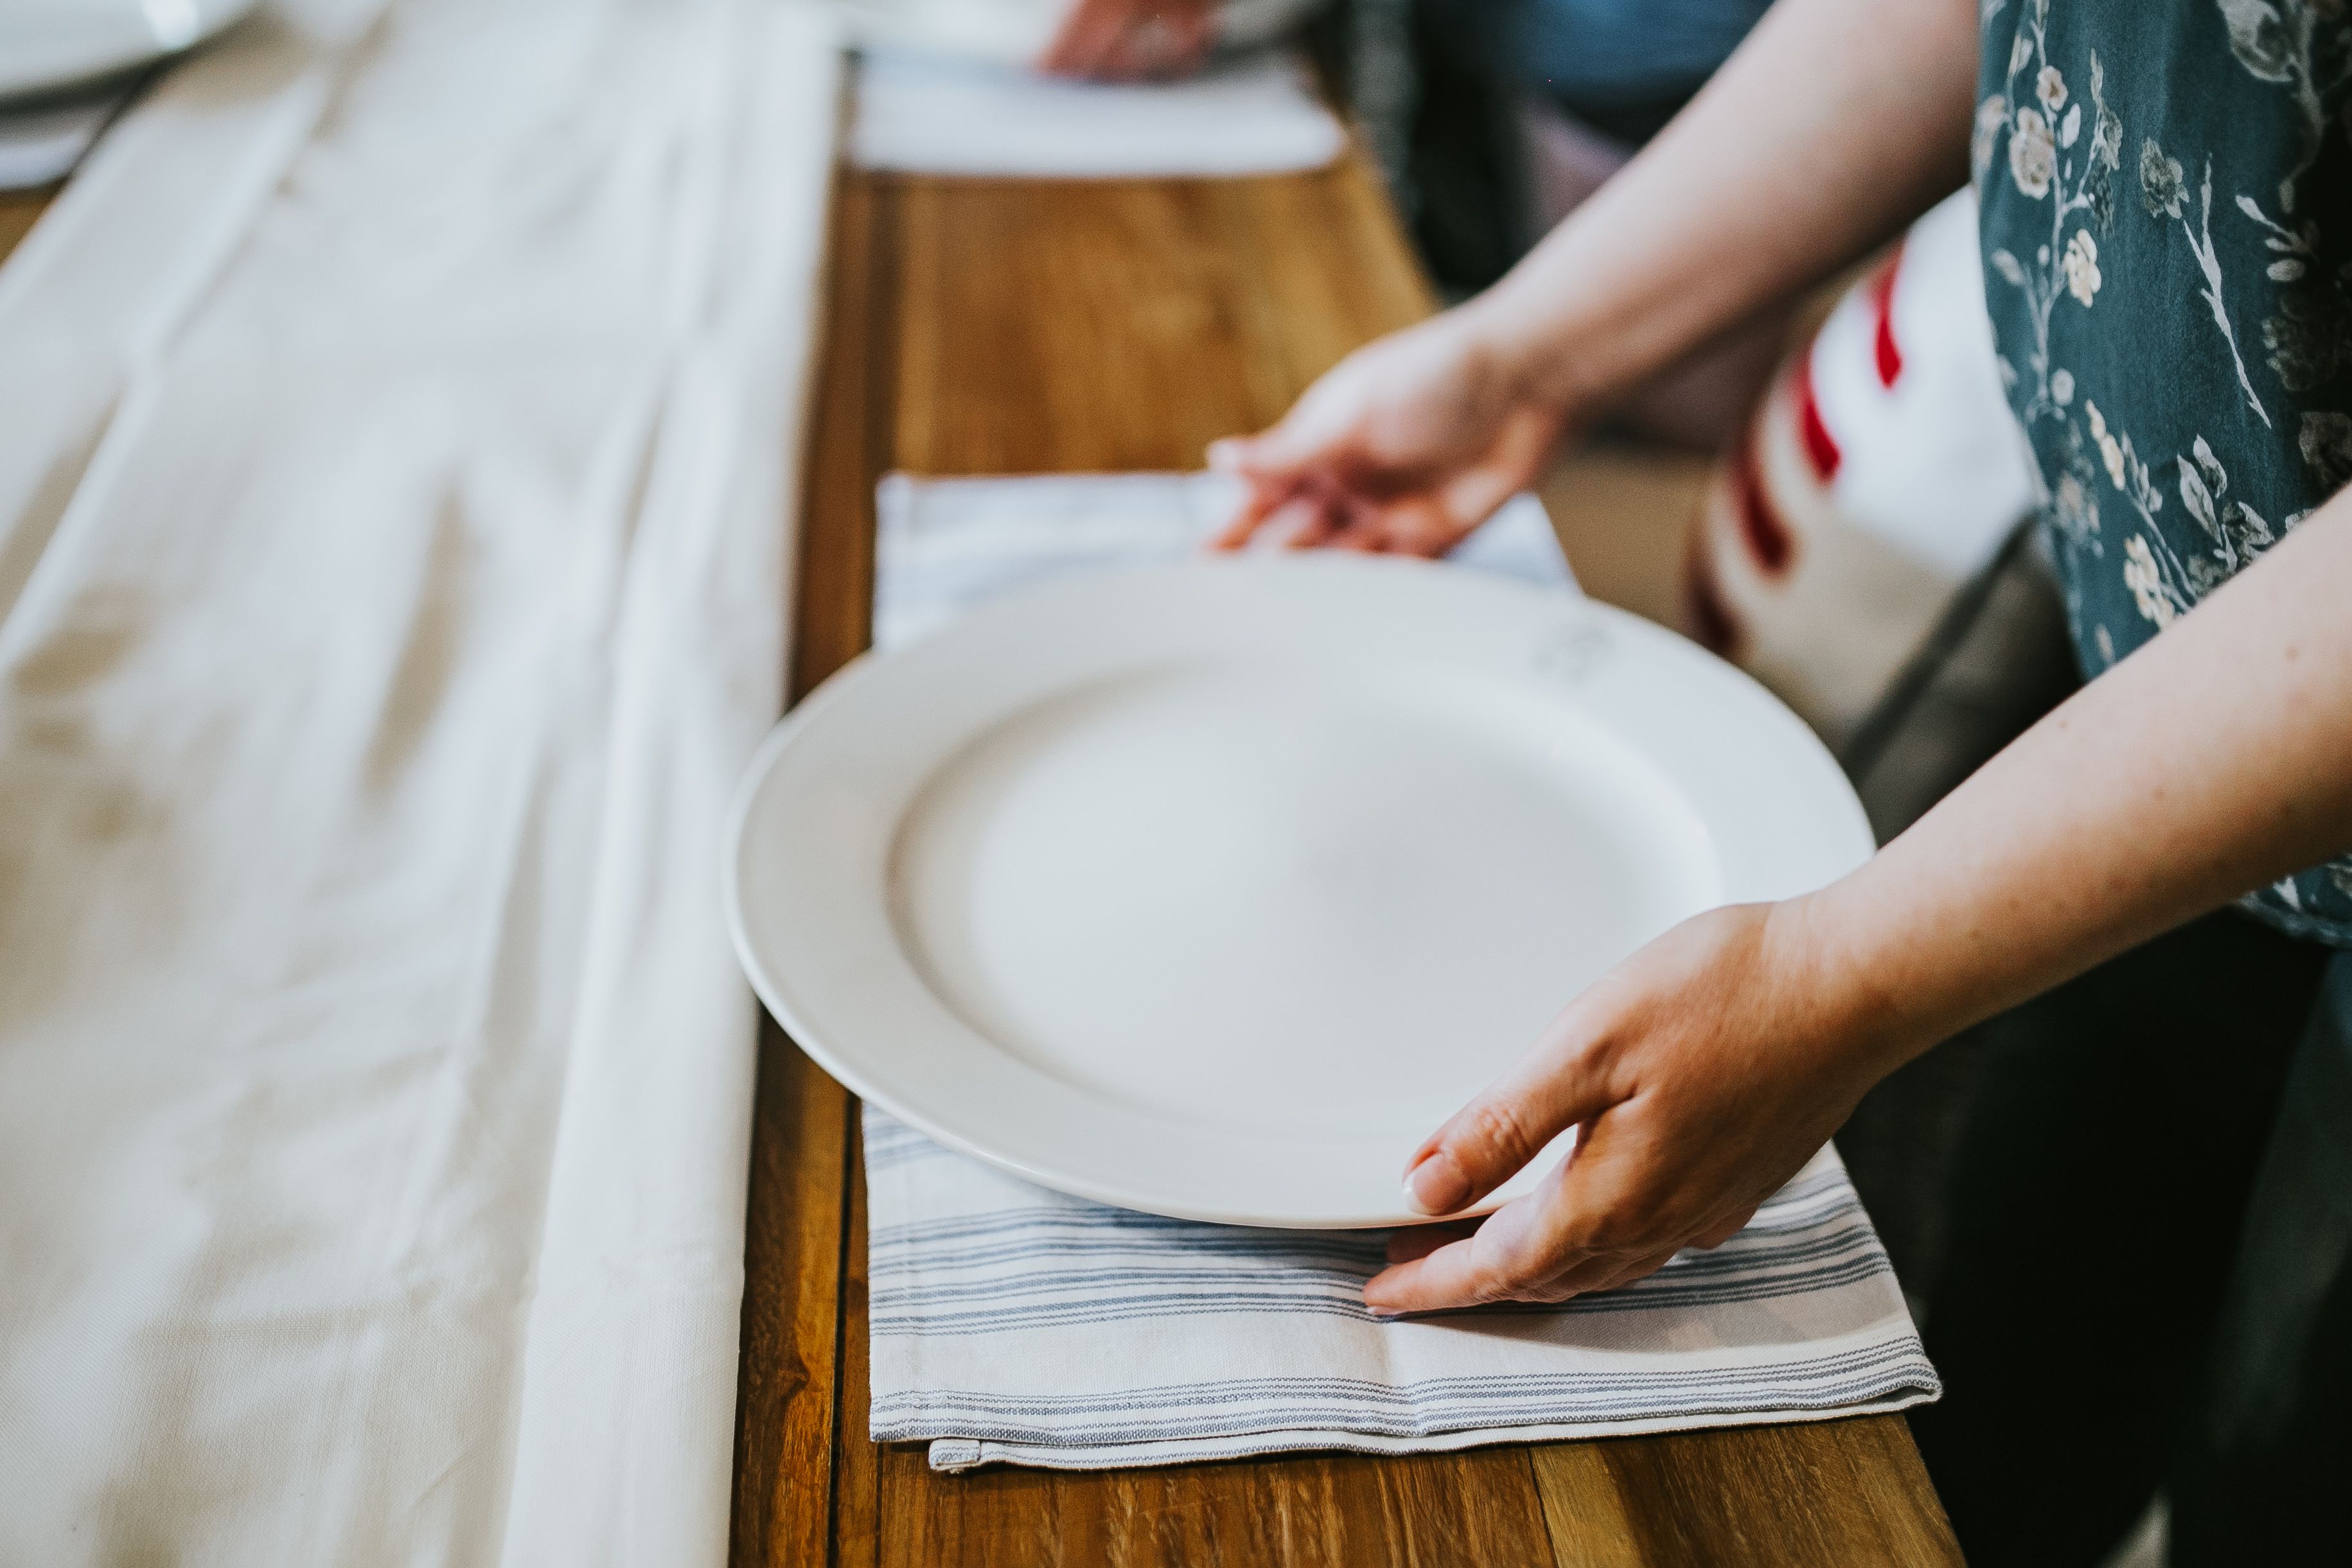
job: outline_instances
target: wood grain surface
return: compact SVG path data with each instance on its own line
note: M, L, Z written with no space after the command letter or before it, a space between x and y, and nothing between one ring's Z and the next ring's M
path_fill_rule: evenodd
M1059 1568L1236 1564L1529 1564L1587 1565L1957 1563L1959 1555L1899 1416L1400 1458L1318 1456L1087 1475L1002 1469L936 1477L920 1447L867 1440L863 1192L851 1100L772 1030L763 1051L751 1176L734 1545L737 1564ZM1318 174L1222 182L1040 183L842 174L835 205L826 337L813 419L792 688L802 695L866 646L871 592L874 481L891 468L932 475L1192 468L1210 439L1270 423L1318 372L1361 341L1425 315L1433 303L1374 177L1354 160Z
M56 187L27 192L0 192L0 262L5 262L54 198Z
M1319 1456L1095 1474L1001 1470L935 1477L920 1447L867 1441L864 1218L854 1101L768 1024L754 1107L731 1560L741 1568L1151 1568L1206 1565L1555 1564L1561 1568L1958 1563L1960 1559L1904 1424L1895 1416L1396 1458ZM1432 303L1374 179L1355 161L1318 174L1233 182L1052 184L841 176L834 207L824 347L809 436L791 689L800 696L865 647L870 621L874 481L889 469L952 474L1193 467L1209 439L1269 423L1321 371L1360 342L1425 314ZM46 205L47 194L0 198L0 258Z

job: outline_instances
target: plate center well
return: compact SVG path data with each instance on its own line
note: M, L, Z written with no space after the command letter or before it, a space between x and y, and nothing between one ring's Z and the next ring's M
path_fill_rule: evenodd
M1422 1132L1516 1057L1575 992L1642 942L1719 898L1720 880L1706 829L1669 779L1629 747L1541 687L1498 685L1490 674L1425 667L1202 665L1124 676L1048 699L991 728L933 775L901 822L892 856L892 914L909 956L942 1001L996 1048L1093 1093L1174 1120L1337 1136Z

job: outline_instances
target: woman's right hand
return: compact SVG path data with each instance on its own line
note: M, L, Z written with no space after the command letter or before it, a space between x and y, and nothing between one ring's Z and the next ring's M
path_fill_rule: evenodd
M1449 551L1506 501L1537 477L1570 423L1570 411L1533 392L1507 343L1474 302L1376 341L1349 356L1315 383L1279 423L1258 435L1219 442L1209 450L1211 466L1241 476L1249 487L1244 507L1216 541L1218 549L1237 549L1265 527L1277 528L1297 549L1318 545L1433 557Z

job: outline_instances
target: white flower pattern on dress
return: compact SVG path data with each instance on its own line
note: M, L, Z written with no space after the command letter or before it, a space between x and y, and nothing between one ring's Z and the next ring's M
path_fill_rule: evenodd
M2126 485L2125 458L2120 442L2109 432L2105 420L2095 402L2086 401L2085 405L2091 432L2106 468L2111 483L2120 489Z
M1973 180L1980 183L1990 169L1995 143L2007 126L2009 118L2009 104L2005 96L1996 94L1986 99L1979 107L1972 133L1970 167Z
M2123 577L2142 615L2160 628L2170 625L2178 612L2145 535L2136 533L2126 542Z
M2031 199L2039 200L2048 194L2055 171L2055 143L2048 122L2038 110L2021 107L2017 112L2010 150L2011 172L2019 190Z
M2069 95L2061 72L2055 67L2044 66L2037 76L2035 87L2036 97L2045 111L2053 120L2064 107Z
M2097 246L2088 229L2076 229L2068 241L2063 263L2070 294L2085 308L2091 307L2103 280L2099 268ZM2067 400L2057 397L2053 383L2053 399L2063 404Z

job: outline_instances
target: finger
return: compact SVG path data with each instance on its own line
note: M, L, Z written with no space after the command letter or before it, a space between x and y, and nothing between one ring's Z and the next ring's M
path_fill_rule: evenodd
M1465 533L1478 525L1534 479L1560 441L1561 431L1555 421L1522 414L1506 422L1493 447L1480 462L1460 472L1444 486L1439 498L1443 507Z
M1162 78L1187 77L1195 73L1203 63L1213 45L1215 24L1213 16L1206 8L1179 5L1171 12L1163 12L1160 18L1164 28L1163 54L1156 74Z
M1588 1260L1588 1253L1562 1242L1550 1222L1556 1181L1538 1193L1507 1205L1486 1218L1467 1239L1441 1245L1420 1258L1395 1263L1366 1283L1365 1301L1374 1311L1390 1312L1453 1310L1489 1301L1528 1296L1549 1280Z
M1035 63L1036 69L1043 73L1054 75L1076 74L1076 43L1088 27L1088 15L1096 0L1080 0L1061 19Z
M1654 1239L1629 1249L1601 1249L1574 1239L1582 1228L1556 1191L1517 1201L1489 1218L1488 1247L1479 1247L1479 1233L1460 1243L1444 1239L1455 1226L1434 1226L1394 1233L1390 1245L1391 1267L1367 1282L1365 1300L1376 1312L1392 1312L1453 1310L1508 1299L1552 1303L1620 1289L1656 1272L1683 1249L1680 1239ZM1514 1238L1512 1222L1529 1213L1534 1216Z
M1729 1218L1703 1230L1691 1244L1700 1249L1711 1250L1724 1244L1740 1232L1754 1217L1758 1205L1750 1204Z
M1178 34L1176 20L1157 8L1140 16L1131 17L1120 35L1117 60L1121 79L1139 81L1163 79L1184 71L1183 45Z
M1306 492L1294 488L1285 493L1257 495L1212 543L1215 549L1236 551L1259 536L1278 540L1307 525L1318 510L1319 503Z
M1213 444L1210 450L1211 463L1219 469L1261 481L1301 479L1312 469L1328 466L1349 434L1352 402L1328 390L1337 371L1309 389L1282 419L1254 436L1228 438Z
M1305 549L1321 545L1348 519L1344 503L1313 484L1296 486L1285 500L1266 514L1255 531L1286 549Z
M1213 471L1238 475L1242 473L1248 455L1255 443L1251 436L1229 436L1212 441L1205 450L1206 465Z
M1211 444L1206 454L1209 468L1244 480L1248 493L1238 513L1211 542L1213 549L1228 550L1239 549L1263 529L1271 518L1308 488L1313 480L1306 471L1267 460L1265 444L1273 431L1256 437L1227 437Z
M1134 82L1147 78L1156 69L1158 55L1145 47L1147 37L1156 42L1160 32L1139 17L1125 17L1114 30L1093 74L1099 80L1113 82Z
M1305 550L1321 547L1338 532L1342 519L1335 507L1319 499L1301 497L1273 521L1286 520L1285 515L1296 509L1303 520L1288 531L1283 542L1286 549Z
M1475 1236L1439 1246L1423 1257L1398 1262L1373 1277L1365 1286L1364 1301L1375 1312L1389 1314L1460 1310L1507 1298L1512 1286L1503 1282L1504 1275L1490 1261L1480 1257Z
M1558 442L1558 433L1548 422L1521 418L1507 425L1488 456L1447 480L1432 496L1410 497L1398 505L1393 526L1399 549L1431 558L1449 553L1532 480Z
M1436 558L1451 551L1485 524L1517 490L1489 484L1474 484L1472 476L1451 483L1443 494L1425 506L1414 508L1404 519L1418 553Z
M1539 1196L1544 1231L1535 1249L1563 1261L1550 1270L1541 1293L1519 1292L1532 1299L1550 1300L1614 1290L1647 1276L1729 1219L1736 1228L1747 1212L1735 1198L1728 1207L1696 1208L1678 1201L1660 1162L1667 1155L1659 1130L1636 1099L1622 1103L1586 1124L1575 1153L1545 1183Z
M1475 1232L1475 1222L1413 1226L1392 1231L1387 1240L1385 1249L1386 1260L1391 1264L1414 1260L1428 1255L1438 1248L1466 1238Z
M1679 1247L1668 1246L1651 1249L1630 1259L1621 1256L1596 1257L1559 1274L1543 1287L1542 1301L1563 1301L1584 1295L1596 1295L1624 1288L1657 1271L1681 1251Z
M1392 503L1384 510L1382 521L1388 549L1429 559L1441 557L1457 545L1469 530L1455 521L1438 503L1427 497L1412 497Z
M1478 1200L1536 1158L1564 1130L1601 1116L1613 1101L1612 1093L1575 1040L1547 1039L1441 1127L1417 1152L1405 1176L1405 1199L1416 1211L1436 1217L1455 1213Z
M1391 539L1384 518L1377 508L1353 505L1349 507L1344 519L1327 541L1328 547L1362 553L1386 553L1391 547Z
M1212 549L1230 551L1244 548L1269 518L1297 497L1299 487L1294 484L1273 485L1252 483L1238 512L1211 540Z
M1513 475L1488 464L1481 464L1453 477L1435 498L1434 511L1444 523L1464 536L1482 524L1520 488Z
M1068 12L1039 63L1040 70L1064 76L1092 77L1099 74L1124 23L1121 9L1115 0L1081 0Z

